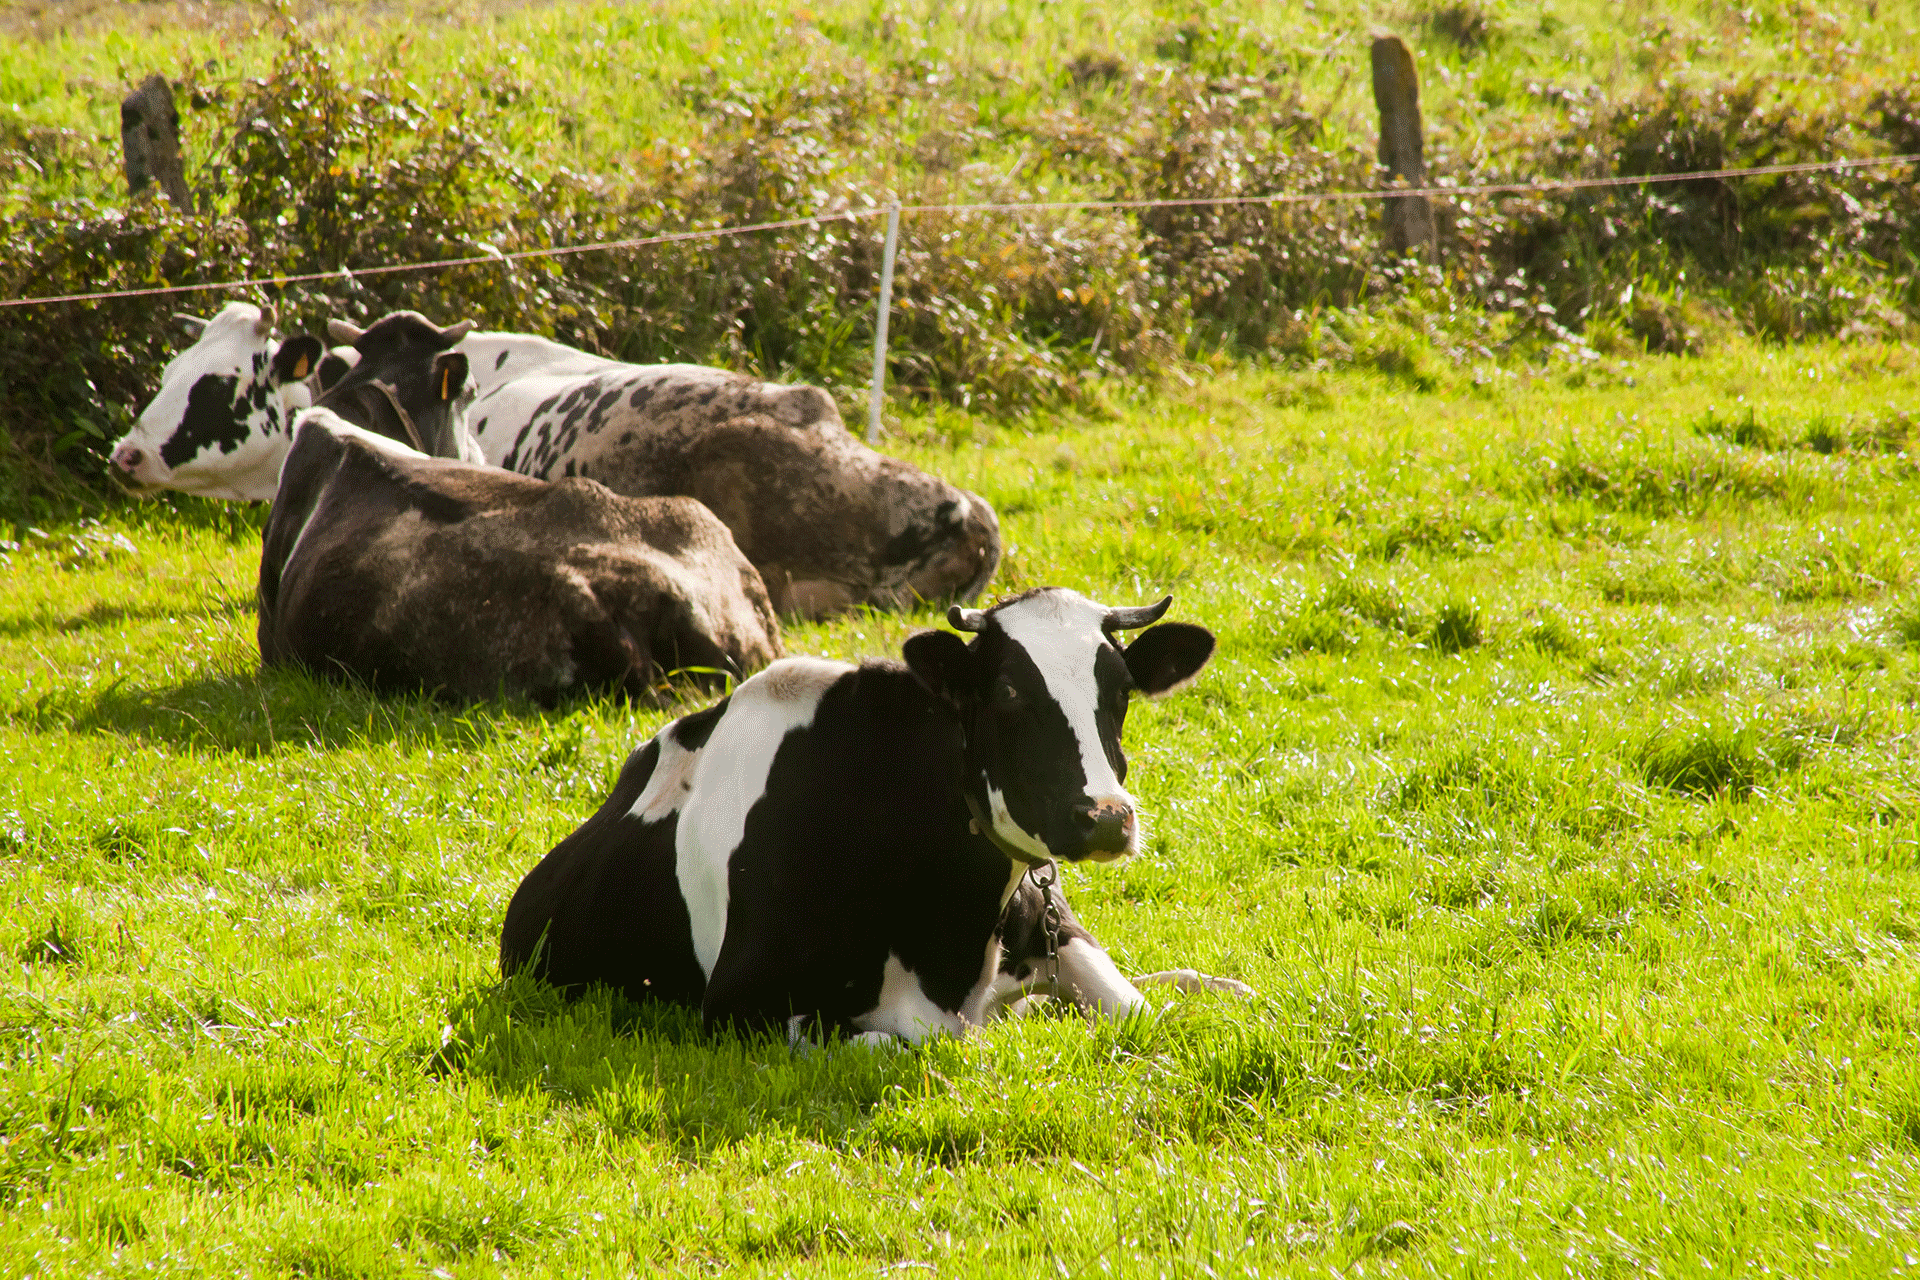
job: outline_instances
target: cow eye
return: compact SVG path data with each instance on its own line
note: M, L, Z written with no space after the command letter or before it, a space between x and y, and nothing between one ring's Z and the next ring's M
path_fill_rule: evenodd
M996 707L1002 710L1011 711L1019 709L1022 702L1019 692L1010 680L1002 679L996 683L993 694L993 700Z

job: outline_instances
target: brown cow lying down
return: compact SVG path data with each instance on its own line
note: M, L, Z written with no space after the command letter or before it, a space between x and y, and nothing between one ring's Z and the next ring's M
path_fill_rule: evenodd
M816 387L767 383L724 370L684 364L636 365L606 360L533 335L471 331L451 349L468 357L477 394L468 421L478 450L495 466L544 479L586 475L625 495L693 497L703 502L727 524L740 548L761 572L777 609L817 618L851 607L910 608L925 600L973 600L992 578L1002 550L997 516L984 498L870 448L847 430L830 395ZM338 319L327 326L334 342L359 344L366 331Z
M623 497L588 479L542 480L419 453L315 407L298 418L264 540L258 590L260 651L267 666L295 664L391 689L423 688L455 699L524 695L547 703L575 689L603 687L646 698L669 672L746 674L782 655L778 624L762 581L718 518L695 500Z

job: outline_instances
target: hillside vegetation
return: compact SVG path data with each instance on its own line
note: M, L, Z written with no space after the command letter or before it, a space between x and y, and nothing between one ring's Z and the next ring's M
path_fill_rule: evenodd
M1578 0L1541 4L1121 6L1040 0L760 7L657 4L504 5L350 6L23 6L0 59L0 293L10 296L322 272L911 203L1191 197L1367 189L1377 184L1365 34L1377 24L1403 30L1421 49L1433 177L1448 182L1689 171L1717 166L1920 152L1920 16L1906 3L1841 14L1797 3L1689 3L1641 10ZM1908 334L1920 309L1920 212L1911 167L1444 203L1439 262L1421 269L1381 256L1372 204L910 214L905 221L892 350L892 391L901 405L956 404L1003 414L1062 404L1097 412L1178 362L1217 352L1287 365L1376 363L1432 387L1443 370L1583 362L1639 350L1695 352L1735 331L1771 339ZM542 332L632 359L694 358L855 391L868 362L880 222L828 219L789 232L418 275L363 276L265 291L297 327L400 307ZM8 440L0 509L19 519L70 507L72 475L89 481L175 343L162 318L182 305L211 311L220 295L9 310L0 399ZM198 213L181 217L154 201L127 213L117 168L117 103L130 85L157 68L179 85ZM1388 330L1357 339L1350 319L1390 312Z

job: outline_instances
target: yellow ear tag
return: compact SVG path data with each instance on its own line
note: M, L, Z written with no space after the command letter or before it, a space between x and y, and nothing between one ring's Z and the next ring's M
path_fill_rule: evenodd
M294 370L293 375L293 379L297 381L303 379L307 376L309 365L309 361L307 357L302 354Z
M444 401L451 399L450 390L450 369L443 368L442 373L442 378L440 390L440 398Z

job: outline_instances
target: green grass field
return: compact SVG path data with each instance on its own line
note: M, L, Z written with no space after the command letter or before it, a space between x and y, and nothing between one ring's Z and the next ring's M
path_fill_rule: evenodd
M1920 1270L1920 369L1910 323L1827 325L1846 340L1761 346L1714 322L1698 358L1645 355L1623 296L1586 319L1587 345L1513 345L1460 295L1415 288L1349 312L1303 309L1298 340L1248 362L1198 356L1080 397L1090 417L905 407L889 447L992 500L1008 541L996 593L1055 583L1119 604L1175 594L1174 616L1216 629L1222 651L1194 689L1130 717L1130 779L1150 818L1146 852L1125 864L1063 873L1077 911L1129 973L1187 965L1251 982L1259 999L1151 994L1163 1012L1119 1027L1045 1015L921 1049L791 1056L783 1042L704 1038L693 1015L498 981L496 933L518 878L598 805L626 754L670 713L589 700L559 709L396 700L257 666L252 605L262 512L193 501L95 501L101 516L0 527L0 1275L704 1275L1884 1275ZM514 165L611 183L655 165L714 112L791 93L818 67L888 85L889 133L846 163L909 173L1012 174L1070 90L1085 121L1124 120L1125 85L1070 84L1069 58L1112 55L1148 80L1178 62L1252 76L1273 55L1334 150L1373 148L1363 38L1384 23L1416 41L1433 144L1463 154L1663 85L1756 84L1823 109L1920 71L1920 7L1910 1L1609 4L1596 0L1101 5L1090 0L827 0L811 5L433 3L288 4L347 82L475 113ZM0 213L27 227L63 198L118 207L117 100L154 69L223 99L188 115L190 169L207 162L206 130L286 48L274 10L254 4L22 0L0 7ZM890 653L933 612L788 628L790 650L849 658ZM1843 301L1913 286L1849 257ZM1080 180L1037 161L1036 192Z
M999 588L1061 582L1115 602L1176 594L1175 615L1216 628L1223 650L1196 688L1131 718L1130 745L1149 847L1126 865L1065 873L1077 909L1130 973L1185 964L1252 982L1261 998L1174 997L1159 1017L1118 1027L1041 1017L921 1050L790 1055L783 1043L704 1039L693 1016L497 981L496 929L517 878L592 809L659 714L595 701L557 710L388 700L257 667L251 619L258 513L191 503L119 506L104 522L34 531L0 560L0 1273L611 1275L663 1269L754 1274L1902 1274L1920 1257L1920 737L1914 438L1920 359L1905 345L1733 346L1704 359L1654 358L1416 390L1378 373L1215 368L1108 421L915 419L904 452L992 499L1010 544ZM884 654L932 614L790 628L794 652Z

